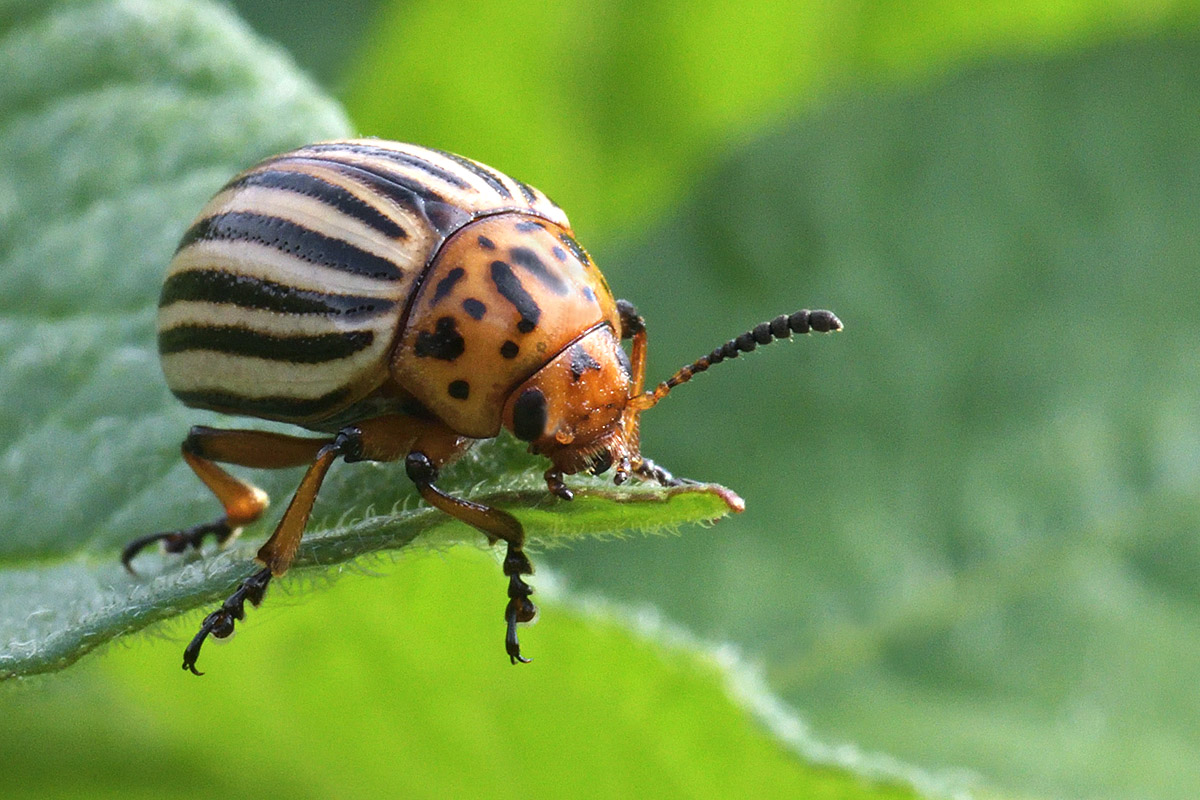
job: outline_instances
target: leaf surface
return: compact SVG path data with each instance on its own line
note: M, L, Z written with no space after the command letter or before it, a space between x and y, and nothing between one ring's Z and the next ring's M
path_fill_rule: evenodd
M191 423L246 424L185 409L170 397L159 372L154 347L154 313L161 276L179 237L204 201L232 175L270 153L350 133L342 111L295 71L286 57L255 40L228 12L179 0L117 0L14 6L0 44L0 198L0 443L0 654L0 678L58 669L104 641L220 598L252 570L253 543L269 531L275 515L248 529L246 543L201 559L139 558L140 579L127 576L116 561L122 544L142 534L185 527L213 518L220 509L178 457L178 445ZM716 486L669 491L642 485L618 489L597 479L578 481L579 499L570 506L547 500L539 464L509 438L481 445L465 462L446 471L442 485L449 491L515 511L537 546L591 534L679 527L683 522L714 519L737 507L736 496ZM324 569L369 552L424 543L479 541L480 535L418 505L401 468L366 464L335 468L322 494L296 565ZM299 472L254 475L279 502L295 487Z

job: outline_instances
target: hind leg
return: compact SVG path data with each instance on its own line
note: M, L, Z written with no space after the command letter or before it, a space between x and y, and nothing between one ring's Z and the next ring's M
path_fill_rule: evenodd
M270 469L300 466L312 461L320 447L331 440L302 438L267 432L226 430L197 426L192 428L181 447L182 457L222 505L224 513L216 520L180 530L152 534L134 539L124 549L120 558L126 569L133 573L132 560L147 546L160 541L168 553L182 553L189 547L199 549L205 537L212 535L221 546L236 537L245 526L257 520L269 505L268 497L262 490L229 474L214 462L220 462L249 467Z

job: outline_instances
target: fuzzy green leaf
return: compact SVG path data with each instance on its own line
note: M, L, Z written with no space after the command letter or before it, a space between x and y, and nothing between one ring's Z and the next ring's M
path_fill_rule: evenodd
M165 390L154 351L154 311L160 277L177 239L206 198L234 173L267 154L350 131L341 111L295 71L288 59L257 42L230 14L210 5L173 0L9 4L0 37L0 320L0 442L5 443L0 477L0 678L60 668L108 639L219 598L251 570L249 541L213 557L138 559L144 578L126 576L115 559L122 544L141 534L178 528L215 517L217 506L178 458L178 445L190 424L220 419L182 408ZM547 500L538 464L509 438L481 447L444 476L445 489L513 510L525 523L534 543L550 544L586 534L666 528L727 514L736 498L720 488L703 486L669 492L646 485L617 489L598 480L579 481L579 499L571 506ZM416 504L402 472L393 465L362 464L335 468L319 501L297 566L325 567L382 549L404 547L414 541L478 541L479 536ZM295 487L297 471L252 476L279 501ZM268 531L274 516L247 531L253 541Z

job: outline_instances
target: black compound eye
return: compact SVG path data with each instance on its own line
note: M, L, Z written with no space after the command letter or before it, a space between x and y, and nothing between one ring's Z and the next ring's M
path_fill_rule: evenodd
M611 468L613 461L611 451L605 450L596 455L591 471L595 475L601 475Z
M547 407L546 398L540 390L533 388L528 388L521 393L514 404L513 417L513 430L518 439L531 442L543 436L547 421Z

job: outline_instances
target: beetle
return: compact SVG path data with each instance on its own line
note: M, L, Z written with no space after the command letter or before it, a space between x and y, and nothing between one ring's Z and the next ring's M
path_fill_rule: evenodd
M564 475L611 472L616 485L634 476L669 486L682 482L640 454L639 415L707 367L795 333L838 331L843 325L832 312L803 310L761 323L645 392L646 326L633 304L614 298L602 274L575 238L565 213L541 191L475 161L445 151L375 139L318 142L267 159L236 176L213 197L183 235L161 288L158 316L158 346L167 386L190 407L284 422L316 432L316 437L195 426L182 443L181 456L222 505L223 514L213 522L136 538L120 556L130 573L135 555L154 542L171 554L199 548L209 535L223 546L261 516L269 503L265 493L217 464L269 469L309 466L275 530L257 553L258 568L202 624L184 652L183 668L195 673L200 649L209 635L224 639L293 561L321 483L334 461L401 461L424 501L507 546L501 571L508 577L505 647L512 663L523 662L516 626L535 617L522 525L508 512L449 495L437 486L440 471L479 441L508 430L551 463L543 476L551 494L572 500Z

